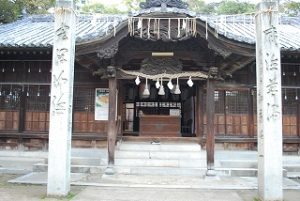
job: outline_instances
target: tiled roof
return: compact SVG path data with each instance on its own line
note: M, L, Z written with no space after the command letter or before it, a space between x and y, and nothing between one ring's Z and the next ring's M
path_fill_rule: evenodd
M37 15L22 19L17 21L9 24L1 25L0 28L0 47L50 47L53 45L54 29L54 17L49 15L41 16L43 15ZM77 18L76 39L76 43L81 42L97 38L101 38L114 31L114 27L117 27L122 22L127 20L127 16L122 16L120 15L116 16L112 15L108 16L99 16L96 15L92 16L80 16Z
M54 21L53 16L45 16L40 15L36 16L31 16L9 24L0 25L0 47L51 47L53 43ZM127 15L112 15L108 16L100 15L86 16L79 16L77 20L76 42L79 43L86 42L97 39L105 39L109 33L111 34L118 29L121 25L125 26L127 23ZM208 26L214 29L218 34L234 41L251 44L255 44L255 25L252 17L227 17L222 16L214 17L198 16L197 18L203 22L208 22ZM282 18L281 23L279 27L280 41L283 50L300 51L300 19L292 18Z
M245 16L241 15L239 16L225 16L209 17L199 16L200 19L208 22L209 26L216 30L217 33L224 36L229 39L240 42L251 44L255 44L256 37L255 28L255 21L254 16ZM283 50L296 51L300 51L300 18L284 17L279 18L279 37L282 51Z

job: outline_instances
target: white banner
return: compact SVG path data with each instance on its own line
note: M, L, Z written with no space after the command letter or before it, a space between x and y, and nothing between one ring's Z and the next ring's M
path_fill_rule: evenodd
M109 102L109 90L106 88L96 88L95 91L95 120L108 120Z

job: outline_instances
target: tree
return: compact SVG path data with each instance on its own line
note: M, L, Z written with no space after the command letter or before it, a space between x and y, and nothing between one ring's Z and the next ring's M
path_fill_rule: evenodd
M300 12L300 2L289 1L283 4L284 13L285 13L290 16L299 16Z
M146 1L144 0L123 0L124 5L127 7L127 10L133 12L131 11L136 11L140 9L139 5L141 4L139 3Z
M8 23L13 21L17 19L17 17L20 12L19 8L17 7L15 7L15 3L11 1L5 0L0 0L0 24L3 23Z
M50 0L46 1L42 0L0 0L0 23L7 23L11 22L15 20L20 16L21 16L23 11L29 14L42 14L46 13L49 8L54 6L55 2L55 0Z
M205 6L206 6L204 1L202 0L187 0L186 3L188 3L189 9L190 9L198 13L202 13L204 10Z
M15 0L15 2L20 9L25 9L28 14L44 14L48 12L46 11L50 8L55 6L55 0L19 0Z
M124 13L118 9L116 5L112 5L110 6L104 5L100 3L96 3L92 4L87 4L82 7L81 10L84 13L92 13L109 14L117 14Z
M216 13L219 14L239 14L246 13L255 12L255 5L250 3L234 1L230 0L228 1L222 1L217 8Z

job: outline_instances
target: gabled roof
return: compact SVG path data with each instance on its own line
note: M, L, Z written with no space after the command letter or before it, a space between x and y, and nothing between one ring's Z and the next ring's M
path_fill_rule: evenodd
M0 48L6 48L13 47L17 48L22 47L37 48L52 47L53 43L54 25L54 17L49 15L38 15L25 18L9 24L0 25ZM114 37L114 32L117 32L118 28L127 26L128 15L81 15L77 19L76 43L79 44L94 40L104 40L110 37ZM254 21L251 17L227 16L208 17L206 16L197 16L198 20L203 23L207 23L209 28L216 33L217 38L220 35L233 41L249 44L255 44L255 26ZM292 18L282 18L279 28L280 40L281 46L283 50L292 51L300 51L300 19Z
M256 39L255 26L255 21L254 16L248 16L239 15L235 16L217 16L212 18L210 17L207 18L202 16L198 17L203 20L207 20L209 25L220 35L222 35L227 38L235 41L242 42L250 44L255 44ZM279 37L282 50L293 51L300 51L300 18L284 17L279 17Z
M28 47L32 48L37 47L52 47L53 43L54 31L54 16L50 15L36 15L30 17L19 20L10 24L0 25L0 47ZM120 25L121 22L125 22L128 17L120 15L116 16L112 15L108 16L90 16L86 15L84 16L80 16L77 18L76 29L76 41L77 43L89 40L96 38L103 38L109 33L113 32L116 27Z

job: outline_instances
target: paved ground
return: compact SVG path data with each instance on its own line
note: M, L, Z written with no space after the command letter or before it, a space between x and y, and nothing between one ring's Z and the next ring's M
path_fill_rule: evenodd
M46 197L46 185L29 185L8 183L7 181L15 178L21 175L5 174L0 174L0 189L1 201L9 201L13 200L20 201L36 201L40 200L45 201L71 200L78 201L256 201L257 195L257 190L218 190L195 188L162 188L146 187L142 188L138 187L121 187L116 185L114 186L72 186L70 195L66 198L61 199L49 198ZM284 201L299 201L300 195L300 190L284 190Z
M119 174L112 176L105 176L100 173L96 174L72 174L72 183L70 195L66 198L61 199L49 198L46 197L46 185L19 184L18 182L30 181L29 183L41 184L46 182L46 173L34 173L30 176L21 176L31 171L32 165L45 159L47 153L42 152L37 154L29 152L15 152L16 157L19 157L20 161L6 160L1 160L1 153L3 157L11 156L12 152L1 152L0 157L0 196L0 201L35 201L39 200L48 201L68 200L81 201L257 201L257 179L254 177L230 177L208 178L196 176L192 177L178 176L169 176L165 177L152 175L133 175ZM294 180L285 179L284 201L300 201L300 180ZM234 157L239 158L236 153L226 152L226 156L223 151L222 154L216 153L217 157L232 159ZM292 157L292 163L299 163L300 156L285 156L284 161L289 162ZM71 152L81 156L90 155L90 151L75 150ZM252 152L244 152L242 157L246 154L248 160L255 160L255 156ZM98 158L104 157L101 151L95 150ZM7 181L14 181L18 183L11 183Z

